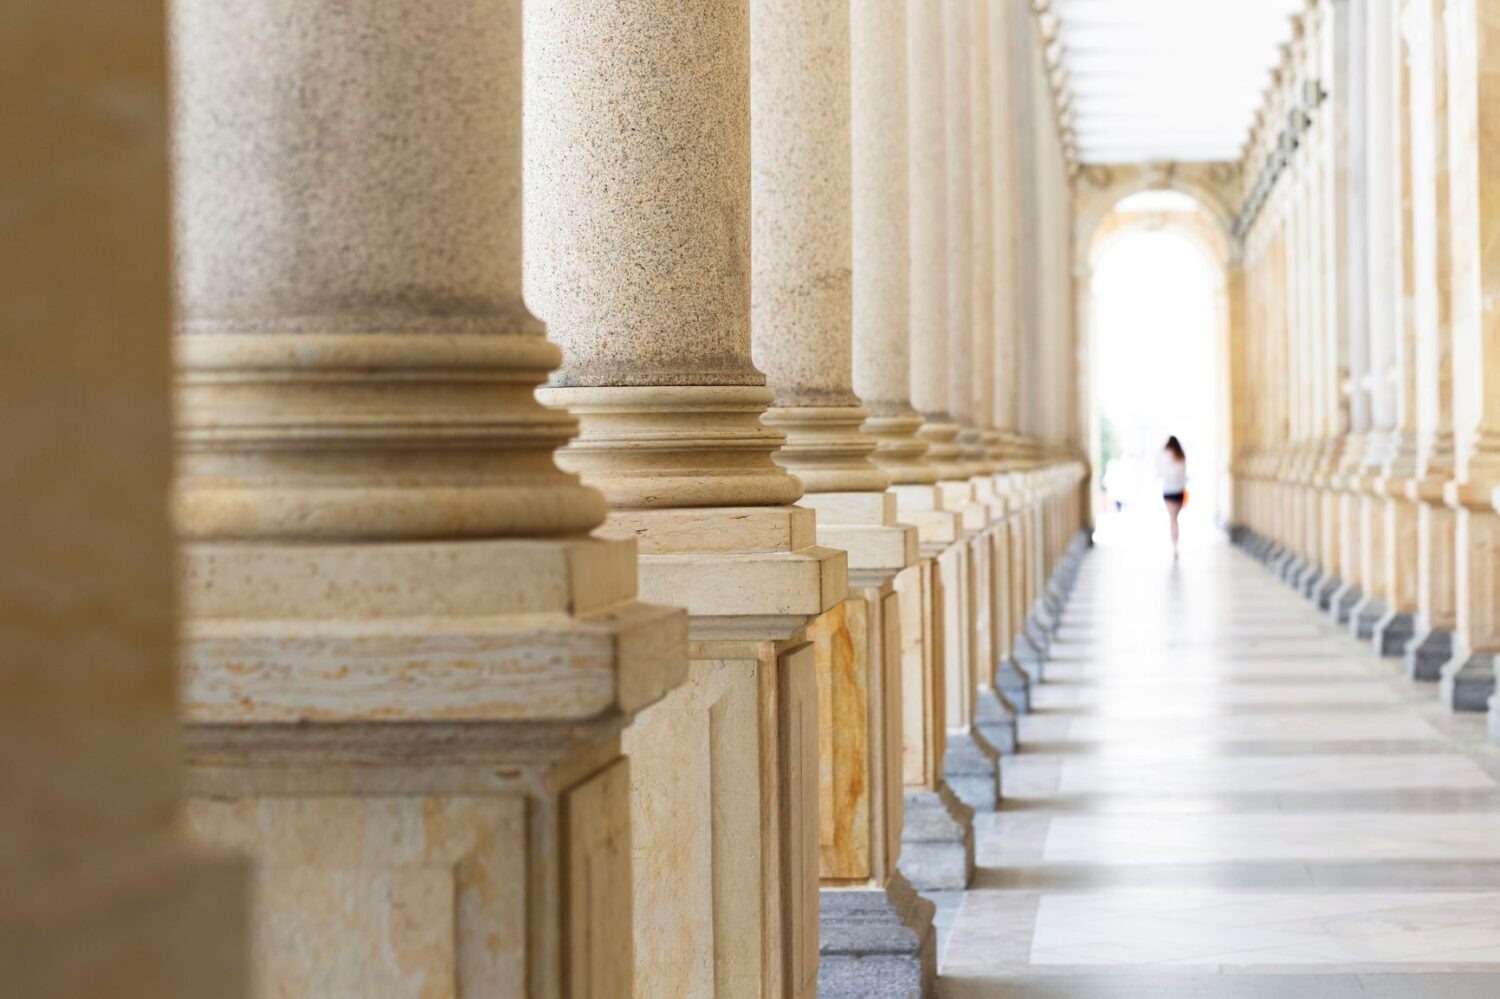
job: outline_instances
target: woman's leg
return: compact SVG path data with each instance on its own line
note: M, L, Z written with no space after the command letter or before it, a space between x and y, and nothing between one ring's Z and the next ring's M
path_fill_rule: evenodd
M1170 533L1173 546L1175 552L1178 546L1179 536L1179 527L1178 518L1182 505L1180 502L1169 500L1165 502L1169 515Z

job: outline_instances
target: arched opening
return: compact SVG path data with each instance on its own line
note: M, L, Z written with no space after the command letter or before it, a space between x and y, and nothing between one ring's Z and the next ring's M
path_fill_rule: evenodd
M1192 194L1159 187L1122 196L1089 233L1080 289L1088 329L1089 419L1096 532L1102 542L1140 537L1155 543L1164 516L1157 462L1167 436L1177 435L1189 455L1189 501L1182 514L1186 540L1208 537L1228 516L1225 478L1229 458L1227 241L1221 219Z

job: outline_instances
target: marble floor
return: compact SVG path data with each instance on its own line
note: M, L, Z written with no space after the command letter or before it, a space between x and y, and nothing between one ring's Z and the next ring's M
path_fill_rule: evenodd
M1129 533L1097 546L1081 573L1031 714L1021 721L1022 753L1005 761L1003 810L977 819L978 876L972 890L940 899L941 994L950 998L1099 999L1425 997L1500 997L1500 752L1485 741L1482 716L1451 716L1436 703L1433 688L1410 683L1254 562L1205 529L1176 564L1154 542Z

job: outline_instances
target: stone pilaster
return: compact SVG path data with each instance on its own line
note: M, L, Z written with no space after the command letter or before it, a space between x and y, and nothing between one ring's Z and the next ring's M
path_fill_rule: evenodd
M633 0L606 5L565 0L527 6L527 179L528 295L565 351L565 361L543 398L578 415L581 435L558 459L604 493L612 508L604 530L633 535L639 543L642 593L689 609L692 663L689 684L632 724L624 743L639 772L634 787L637 995L795 996L816 988L818 902L818 678L806 625L846 599L846 554L817 544L814 512L794 505L803 485L771 459L787 438L760 419L774 399L751 355L751 29L748 5ZM840 411L832 436L848 439L863 417L832 397ZM878 479L861 442L854 477Z
M0 540L6 583L0 590L0 621L5 645L0 718L0 764L7 774L0 901L0 957L6 994L44 999L115 996L185 999L249 996L248 873L239 857L200 854L182 839L175 820L181 806L182 756L175 706L174 552L164 501L171 466L168 331L170 324L167 55L164 4L145 0L106 6L75 0L22 0L6 7L0 50L7 82L0 98L8 149L0 165L0 360L1 440L8 467L0 493Z
M183 551L184 713L191 727L190 826L202 839L247 850L257 861L255 976L263 993L400 994L421 980L454 982L461 991L534 996L628 995L632 964L630 769L621 753L621 729L686 675L686 615L636 601L634 545L588 536L605 514L601 496L555 466L552 452L573 434L573 419L537 403L532 392L561 357L521 300L521 8L518 0L481 0L397 10L372 1L310 7L288 20L274 2L174 4L176 237L180 302L177 347L179 459L173 501Z

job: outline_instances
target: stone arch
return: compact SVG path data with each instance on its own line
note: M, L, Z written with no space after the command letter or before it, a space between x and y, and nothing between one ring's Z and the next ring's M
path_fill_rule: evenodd
M1153 190L1171 190L1193 197L1223 235L1219 259L1228 262L1233 252L1232 228L1237 212L1237 194L1240 184L1239 165L1226 163L1187 164L1166 163L1137 165L1089 166L1082 168L1076 183L1074 216L1076 267L1079 273L1086 273L1093 255L1096 234L1120 202L1131 195Z

